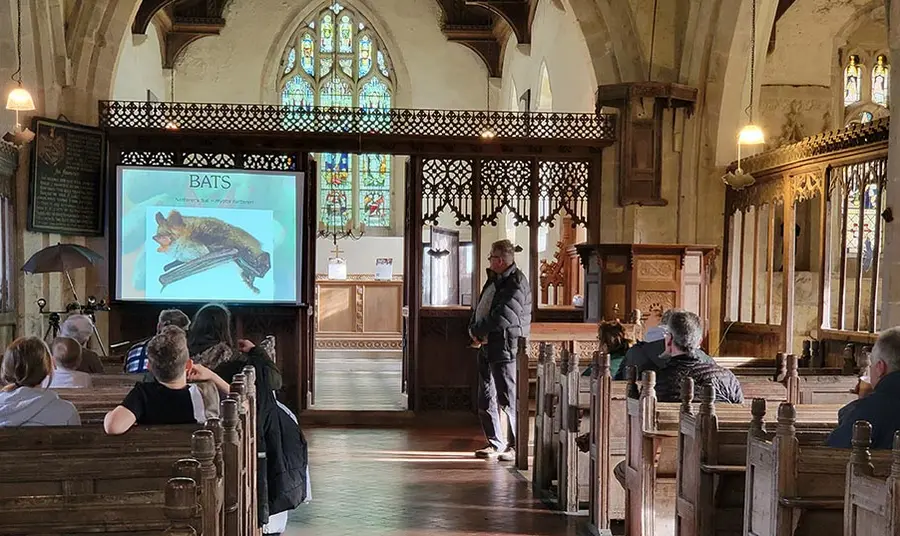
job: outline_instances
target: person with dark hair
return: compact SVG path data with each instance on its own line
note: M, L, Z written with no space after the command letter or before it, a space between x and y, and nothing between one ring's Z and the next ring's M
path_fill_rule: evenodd
M129 350L126 357L124 368L126 373L140 373L147 372L147 345L152 337L150 337L133 345ZM187 332L190 325L190 319L184 312L178 309L166 309L159 313L156 331L157 334L165 327L170 325L178 327Z
M107 434L114 435L123 434L135 424L177 424L206 423L206 414L203 399L197 386L187 382L187 375L193 365L190 360L184 331L174 326L166 326L148 342L147 351L150 371L155 378L156 382L137 382L121 404L105 415L104 428ZM219 380L215 383L223 383L221 379L213 378L211 372L206 371L202 379Z
M695 313L683 311L676 311L671 314L666 325L666 331L664 340L667 359L664 365L656 373L656 395L659 402L681 402L681 385L684 379L692 377L695 387L695 393L698 398L703 386L712 384L715 390L715 402L743 403L743 395L740 383L732 372L714 363L702 360L697 353L702 337L701 321Z
M5 385L0 392L0 427L35 426L61 426L82 424L77 411L71 402L60 399L57 393L39 387L44 380L53 373L49 349L44 341L37 337L21 337L12 342L7 348L0 364L0 381Z
M626 380L626 369L630 366L635 367L639 379L644 370L658 370L664 367L669 357L666 351L664 338L667 330L667 324L673 313L684 311L680 309L668 309L662 313L658 324L648 329L645 334L643 339L626 350L625 357L620 362L618 368L612 366L613 380ZM699 346L692 352L699 360L710 363L715 363L714 359L707 355Z
M194 316L188 336L188 344L193 361L210 369L228 383L248 365L256 369L257 417L257 449L260 454L257 478L259 497L258 519L260 526L270 522L270 517L287 512L303 502L306 490L306 456L305 443L296 439L303 437L296 425L285 421L283 413L278 407L274 392L282 387L282 379L280 371L264 350L248 340L236 338L233 332L231 313L227 308L218 304L206 304Z
M629 341L625 334L624 326L618 320L614 321L601 321L598 328L598 334L601 350L608 353L610 360L610 369L613 374L618 370L625 358L626 353L629 348ZM590 376L592 371L592 365L585 368L582 376Z
M530 285L525 275L515 264L515 247L508 239L492 243L489 259L489 277L481 292L480 297L469 324L469 333L474 345L478 347L478 392L477 403L479 416L488 445L474 452L476 457L487 459L497 458L503 461L515 461L516 399L516 359L519 339L530 335L532 298ZM506 434L501 429L500 410L505 411L508 417L509 429Z
M54 388L87 388L92 386L91 375L77 370L81 361L82 347L76 340L66 337L57 337L50 344L51 353L55 366L53 374L47 377L42 384L43 387Z

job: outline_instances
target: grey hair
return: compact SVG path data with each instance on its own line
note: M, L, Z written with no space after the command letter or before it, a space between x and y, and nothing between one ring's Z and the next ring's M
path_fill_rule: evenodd
M160 312L158 319L158 327L160 328L171 325L180 328L186 332L190 325L190 319L184 312L179 309L167 309Z
M668 309L661 314L660 320L659 324L662 326L666 326L671 318L672 314L678 312L683 312L683 309L675 308L671 308L673 309Z
M60 335L64 337L69 337L74 339L84 346L89 340L93 332L93 323L90 317L86 315L77 314L71 315L62 323L60 330Z
M506 239L493 242L491 248L491 254L495 253L502 258L506 264L513 264L515 260L515 247L511 241Z
M870 367L877 361L883 361L887 366L888 372L892 372L900 370L900 327L894 327L881 332L870 354Z
M673 343L676 347L685 352L689 352L699 348L702 338L702 329L700 319L696 314L686 311L673 311L669 317L667 325L667 329L672 338Z

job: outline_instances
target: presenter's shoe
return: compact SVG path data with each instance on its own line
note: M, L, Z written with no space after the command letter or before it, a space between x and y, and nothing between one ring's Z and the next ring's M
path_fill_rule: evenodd
M500 453L497 457L499 461L510 462L515 461L516 455L515 449L510 447L505 450L504 452Z
M491 445L488 445L484 447L475 451L475 457L482 459L494 459L501 455L501 453Z

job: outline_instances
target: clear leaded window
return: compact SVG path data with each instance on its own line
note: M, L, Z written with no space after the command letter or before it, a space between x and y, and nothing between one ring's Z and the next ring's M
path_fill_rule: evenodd
M391 109L394 89L394 79L389 57L383 43L369 22L357 12L337 2L329 2L316 11L295 33L283 55L280 85L282 104L302 109L314 106L384 110ZM329 226L343 227L350 223L376 227L390 227L391 221L392 160L389 154L373 154L325 153L317 156L319 167L319 201L320 220Z

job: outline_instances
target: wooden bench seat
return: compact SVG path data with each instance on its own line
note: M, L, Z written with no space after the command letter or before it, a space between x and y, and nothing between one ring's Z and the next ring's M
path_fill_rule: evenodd
M871 457L871 425L863 420L854 424L853 446L847 468L846 487L844 498L844 536L895 536L900 533L900 431L895 431L890 472L886 477L876 476Z
M682 388L683 401L680 416L676 486L677 496L675 505L676 527L678 536L698 536L704 534L741 534L743 526L743 508L746 467L746 447L748 434L765 435L766 423L774 422L774 415L766 412L766 399L755 398L750 405L713 404L714 395L711 386L704 386L698 413L694 414L691 402L694 390L693 381L687 380ZM837 413L841 406L834 405L797 405L799 421L796 426L803 432L797 436L803 444L822 444L837 423Z
M0 461L5 469L0 474L0 533L14 535L71 535L97 533L159 534L173 526L182 531L194 530L197 534L256 535L256 458L255 369L248 367L234 378L229 397L221 401L222 420L212 419L205 425L138 426L119 436L107 436L101 426L0 428ZM79 396L89 400L90 395L83 389Z
M844 510L841 506L846 492L846 477L850 449L837 449L803 441L797 427L797 409L790 403L779 405L776 430L773 436L748 435L747 448L747 472L744 497L744 534L756 536L837 536L844 533ZM881 477L888 474L891 466L891 451L876 451L871 454L872 475Z

